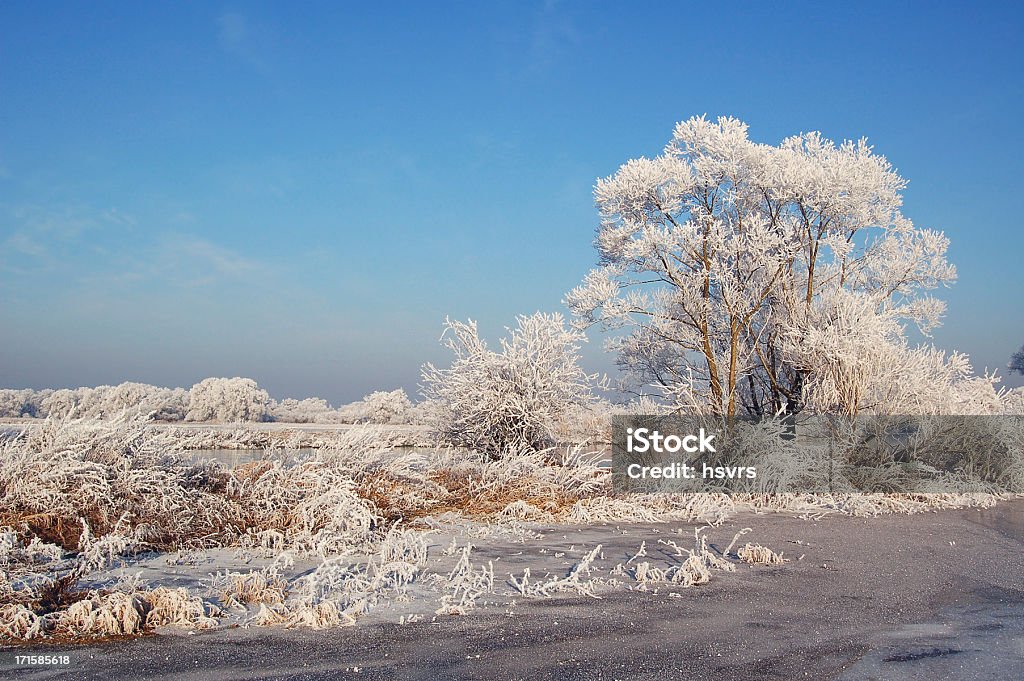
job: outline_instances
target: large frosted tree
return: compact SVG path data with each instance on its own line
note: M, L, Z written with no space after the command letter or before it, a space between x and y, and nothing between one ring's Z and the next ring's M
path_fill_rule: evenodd
M677 408L720 414L796 413L808 407L855 412L868 408L918 408L923 388L965 379L970 369L963 356L907 347L903 329L910 322L926 332L937 324L945 306L926 292L955 280L955 268L946 261L947 239L939 232L915 227L901 212L903 180L864 140L837 145L814 132L791 137L776 146L750 141L747 125L733 118L707 119L702 116L679 123L660 157L632 159L594 188L601 219L595 242L600 264L566 297L580 327L596 324L621 331L611 341L621 367L641 383L658 385ZM875 381L880 372L904 371L907 386Z

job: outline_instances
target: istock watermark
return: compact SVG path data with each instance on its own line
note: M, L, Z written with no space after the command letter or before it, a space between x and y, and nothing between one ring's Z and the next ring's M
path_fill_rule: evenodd
M698 435L685 435L681 436L674 434L664 436L659 431L646 428L627 428L627 447L630 452L643 453L650 451L675 453L681 450L689 453L706 452L716 452L713 443L715 435L708 435L702 426Z
M626 427L626 453L633 455L650 453L663 455L683 452L691 454L718 454L714 444L716 434L707 432L704 427L699 427L696 433L679 435L675 433L665 435L655 429ZM628 463L626 467L626 475L631 479L678 479L691 480L699 478L714 480L741 478L756 479L756 468L741 466L710 466L706 461L694 466L685 461L674 461L661 465L644 465L638 462Z
M1021 492L1024 488L1024 416L871 416L849 417L817 415L794 418L720 418L700 416L639 416L614 416L612 435L612 480L616 493L707 492L744 494L885 492L896 493Z

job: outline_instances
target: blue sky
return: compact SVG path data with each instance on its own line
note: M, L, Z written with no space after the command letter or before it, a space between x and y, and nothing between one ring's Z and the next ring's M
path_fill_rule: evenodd
M659 153L677 121L699 114L737 116L750 124L753 139L771 143L801 131L818 130L835 139L865 136L910 180L904 211L916 224L946 231L961 279L946 293L950 313L934 342L969 352L977 369L1003 367L1024 341L1024 236L1017 201L1024 172L1023 11L1013 4L875 3L645 3L579 2L395 3L372 9L369 3L0 3L0 384L6 387L78 386L133 380L184 387L207 375L251 376L277 397L320 395L338 404L377 388L416 387L420 363L447 358L437 343L444 316L477 318L486 335L496 338L517 313L562 309L560 299L595 264L592 184L630 158ZM607 369L597 333L586 355L589 366Z

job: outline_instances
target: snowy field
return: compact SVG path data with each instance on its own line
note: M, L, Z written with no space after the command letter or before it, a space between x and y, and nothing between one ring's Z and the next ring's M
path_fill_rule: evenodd
M4 564L0 629L8 640L74 642L96 637L131 636L172 626L200 631L234 626L328 628L371 622L414 622L469 614L481 606L508 607L519 601L573 594L595 599L616 591L649 591L670 597L754 565L784 567L806 558L796 535L762 545L753 516L750 529L723 530L722 525L745 513L786 513L809 519L835 515L863 517L995 504L998 497L981 493L836 495L613 494L602 453L579 447L524 452L495 459L457 449L405 450L392 446L377 428L351 429L292 461L261 459L226 468L213 461L198 462L184 449L178 432L140 420L97 421L51 420L3 443L0 561Z

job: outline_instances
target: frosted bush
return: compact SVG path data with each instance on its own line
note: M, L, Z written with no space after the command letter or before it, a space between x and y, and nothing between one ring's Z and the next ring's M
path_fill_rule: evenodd
M146 621L147 626L174 626L186 628L211 628L217 624L217 618L222 614L219 609L183 588L160 587L144 593L143 597L148 607Z
M288 423L333 423L340 422L341 416L339 412L331 407L326 400L314 397L300 400L291 398L285 399L280 402L272 400L268 409L270 418L274 421Z
M112 565L117 557L137 551L142 543L132 536L127 536L121 533L120 522L107 534L98 538L93 536L86 520L81 518L83 529L79 539L79 568L82 573L98 570ZM127 516L123 516L121 520L125 520Z
M102 402L98 407L99 413L84 413L80 416L111 417L124 410L135 410L147 416L150 420L165 421L180 421L184 419L188 410L189 392L180 388L163 388L140 383L126 382L113 387L104 393Z
M48 390L39 392L28 389L17 390L11 389L0 389L0 417L16 418L21 417L38 417L44 414L42 403L52 392Z
M361 400L341 407L338 411L341 420L346 423L392 424L390 425L410 423L413 418L419 418L420 414L414 410L414 405L402 388L390 391L376 391L367 395Z
M99 386L94 388L84 387L73 389L60 389L53 392L42 401L42 409L47 416L60 417L65 417L73 414L79 418L89 415L96 415L103 411L102 405L104 395L112 388L108 386Z
M230 498L238 501L246 525L264 532L271 530L280 532L285 545L304 551L325 555L363 544L370 539L379 519L366 502L355 493L355 485L348 467L320 461L310 461L287 467L279 461L256 463L240 470L229 480L227 491Z
M185 416L188 404L188 391L180 388L165 388L134 382L126 382L115 386L82 387L75 389L46 390L35 393L27 407L23 407L23 414L33 416L50 416L60 418L73 415L77 418L116 418L126 411L141 414L152 420L169 421L181 421Z
M12 639L20 639L24 640L36 638L45 635L44 620L25 604L19 603L9 603L0 605L0 636Z
M376 391L364 397L362 401L366 414L366 422L378 424L392 424L405 422L408 413L412 407L412 403L403 389L397 389L392 391Z
M270 398L267 391L260 389L253 379L237 378L208 378L193 386L190 392L189 410L186 416L186 421L215 421L226 422L265 421L269 416Z
M450 368L440 369L429 363L423 367L424 395L437 403L437 418L433 429L440 442L472 449L497 458L509 450L548 448L554 444L556 423L575 405L593 402L592 386L596 377L588 375L579 367L578 349L585 337L579 332L566 329L561 315L537 313L517 318L517 328L509 330L510 336L501 340L501 352L490 351L478 334L476 323L447 320L443 339L455 356Z
M58 633L75 636L118 636L139 634L144 631L146 623L146 603L140 595L117 592L103 595L97 593L72 604L65 610L59 613L53 626Z
M22 523L39 536L70 549L78 548L84 521L99 538L119 528L136 540L163 546L223 535L234 514L227 499L213 491L222 481L217 469L190 463L177 455L172 439L148 430L143 416L133 420L89 421L50 420L13 440L0 443L0 490L0 515Z

